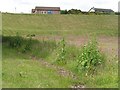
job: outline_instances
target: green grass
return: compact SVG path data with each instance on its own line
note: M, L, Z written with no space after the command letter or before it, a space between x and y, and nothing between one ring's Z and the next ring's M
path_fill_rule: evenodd
M39 60L38 61L36 60L29 59L29 57L26 57L28 56L21 53L19 53L14 49L12 49L8 47L4 44L3 45L3 58L2 65L3 63L2 80L2 85L3 83L2 87L5 88L63 88L70 87L72 84L72 79L69 77L63 77L59 75L55 69L49 68L41 64Z
M2 61L3 67L3 87L16 87L25 88L32 87L49 87L47 88L55 87L53 88L60 87L66 88L64 87L70 87L76 84L80 83L81 85L85 85L85 87L107 88L114 87L114 88L118 87L118 58L116 57L106 56L106 61L102 67L100 66L97 67L97 71L93 76L89 75L86 76L84 71L78 71L77 67L76 67L78 64L76 60L79 53L79 49L82 47L71 46L67 44L66 45L66 50L65 59L67 63L62 65L56 64L56 51L58 47L56 44L58 42L48 41L42 41L32 40L32 47L31 51L25 52L21 52L22 46L19 46L19 48L13 48L9 45L10 39L14 39L14 37L3 37L3 63ZM70 71L77 75L78 79L77 80L73 80L72 77L63 77L59 75L54 68L50 68L45 66L41 64L39 60L40 60L42 59L50 63L51 64L56 65L60 67L64 67L65 69ZM27 42L26 40L30 40L26 38L24 42L24 40L23 41L23 47L26 41ZM19 75L22 73L22 76ZM36 57L36 61L35 59Z
M92 34L112 36L117 36L118 30L118 23L117 25L118 16L114 15L37 15L31 14L26 15L22 14L4 14L2 15L3 19L3 34L8 35L15 35L17 31L18 32L22 35L32 34L41 35L85 35Z
M2 88L2 44L0 44L0 88Z
M60 63L60 66L62 66L76 74L78 76L78 80L75 81L75 83L79 83L86 86L86 87L91 88L117 88L118 86L118 57L116 56L113 57L113 55L109 56L109 54L105 54L104 52L105 56L104 55L105 59L104 64L101 65L103 66L100 66L96 67L96 71L97 70L93 75L89 75L89 73L86 77L86 72L82 71L78 71L77 65L79 64L77 63L76 59L79 53L79 49L82 47L79 48L75 46L67 46L66 51L67 51L66 58L65 58L67 62L67 64L65 65L61 65ZM48 62L54 63L56 62L55 59L56 58L55 53L57 51L53 52L51 56L48 57ZM59 65L58 63L57 65Z
M9 59L7 59L3 61L4 66L3 67L4 71L3 69L3 88L62 88L71 87L68 85L71 85L71 80L68 78L60 77L56 72L56 71L45 67L39 64L39 61L27 60L17 58L13 60ZM23 76L20 76L21 71ZM7 67L9 66L9 68L5 68ZM16 68L11 68L14 67Z
M3 50L2 48L3 54L2 64L3 66L3 74L2 72L3 77L2 79L3 83L2 87L6 87L11 88L11 87L22 88L37 88L41 87L54 88L58 87L59 88L63 87L63 88L72 86L79 83L82 85L85 85L85 87L96 88L113 88L113 87L117 88L118 86L118 60L116 51L118 50L117 47L118 44L108 40L109 41L98 42L99 44L99 49L102 48L105 50L101 52L104 53L106 57L106 61L104 67L97 67L97 72L92 76L90 75L86 76L84 72L79 71L79 73L76 69L76 64L77 66L76 58L78 54L81 47L82 46L72 45L66 44L66 49L65 47L66 52L65 59L68 63L62 65L56 64L56 57L57 59L56 52L58 47L57 46L58 41L54 41L59 37L56 36L63 36L67 38L67 36L73 37L74 38L78 37L77 40L79 40L79 36L83 36L96 35L98 39L99 38L105 36L103 39L114 37L116 38L118 33L118 26L117 22L118 16L114 15L59 15L35 15L15 14L2 14L3 19ZM51 64L56 65L72 72L78 77L80 77L76 80L74 80L70 77L66 77L60 76L58 72L53 68L46 67L45 65L42 65L40 61L38 61L42 59L46 61ZM14 39L17 31L21 37L22 35L24 38L23 43L22 41L22 46L18 48L13 48L9 46L10 39ZM28 41L29 40L25 37L29 34L34 34L36 35L38 40L34 40L37 39L33 37L31 50L26 52L21 52ZM55 36L55 40L51 42L50 37ZM47 40L43 38L40 37L48 36ZM116 50L112 52L111 49L112 49ZM33 60L36 58L38 60ZM73 42L74 44L74 40L73 38Z

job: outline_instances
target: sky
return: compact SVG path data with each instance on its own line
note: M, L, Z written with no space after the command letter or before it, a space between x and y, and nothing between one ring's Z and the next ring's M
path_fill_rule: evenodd
M56 7L60 7L62 11L63 10L67 9L68 10L73 8L74 9L79 9L83 11L90 11L88 10L92 7L98 8L102 8L111 9L115 11L118 11L118 3L120 0L0 0L0 11L4 12L19 13L31 13L31 9L34 9L36 5L37 6L43 6Z

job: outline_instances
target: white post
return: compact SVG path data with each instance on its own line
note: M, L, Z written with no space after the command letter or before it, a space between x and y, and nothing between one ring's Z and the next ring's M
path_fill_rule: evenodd
M15 14L16 12L16 6L15 8Z

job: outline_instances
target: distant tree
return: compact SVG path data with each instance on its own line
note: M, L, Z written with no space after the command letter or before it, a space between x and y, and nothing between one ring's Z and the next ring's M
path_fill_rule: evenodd
M68 9L68 14L80 14L81 12L81 10L73 9L69 10Z
M68 11L66 10L61 10L61 14L68 14Z
M120 12L115 12L115 15L120 15Z

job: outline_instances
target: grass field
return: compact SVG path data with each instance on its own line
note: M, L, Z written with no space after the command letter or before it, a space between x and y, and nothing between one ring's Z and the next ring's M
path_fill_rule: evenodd
M13 88L20 88L24 87L29 88L50 88L48 87L55 88L61 88L70 87L68 86L72 84L72 79L69 77L63 77L59 76L59 75L56 71L55 69L51 69L47 67L43 66L45 65L40 64L40 61L33 60L29 58L22 54L20 54L18 55L16 51L11 49L7 48L3 45L3 73L2 71L3 79L3 83L2 81L3 87L10 88L10 87ZM10 53L11 52L13 53Z
M118 30L118 16L112 15L89 15L91 16L87 15L27 15L7 14L3 14L3 34L12 35L17 33L15 32L19 32L22 35L30 34L43 35L78 35L84 35L93 34L102 35L113 36L117 36Z
M117 22L118 20L118 16L114 15L38 15L12 14L4 14L2 15L3 19L3 32L2 30L3 36L3 56L2 63L3 67L2 74L2 86L5 88L15 87L22 88L68 88L74 87L101 88L117 88L118 86L118 37L117 39L118 33L118 26ZM105 56L105 62L103 66L97 67L97 72L93 75L85 75L85 72L83 71L78 72L76 68L77 62L76 58L79 53L79 51L82 47L82 45L86 44L88 41L92 36L95 36L97 40L99 49ZM65 59L67 63L65 64L60 64L56 63L56 59L57 57L56 53L59 53L59 50L58 41L59 43L64 36L66 42L65 46L67 47L65 48L66 52ZM21 37L25 38L26 39L22 41L22 46L17 48L11 48L9 42L10 44L11 40L15 40L15 36L17 32L18 32ZM27 36L30 34L35 34L35 36L32 40L30 44L29 43L29 39ZM25 48L24 47L29 44L30 47L26 47L32 49L25 52L23 52ZM59 48L62 50L63 46L62 48Z

